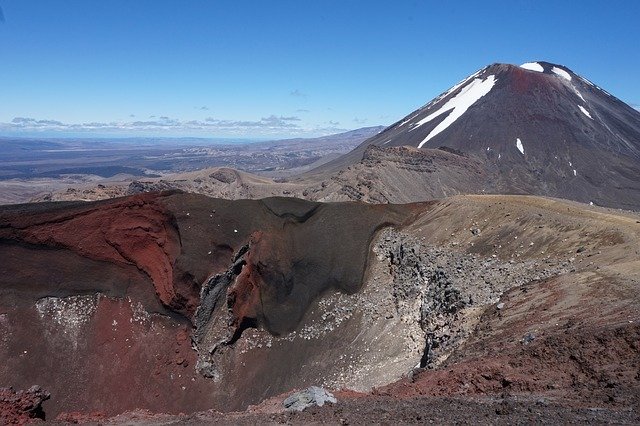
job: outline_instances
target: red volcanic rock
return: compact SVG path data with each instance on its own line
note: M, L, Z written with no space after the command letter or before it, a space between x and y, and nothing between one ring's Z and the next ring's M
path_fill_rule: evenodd
M50 394L38 386L33 386L26 391L14 391L12 387L6 388L0 388L0 423L5 424L25 424L36 419L40 419L44 420L45 415L41 405L45 401L50 398Z
M174 285L174 268L175 260L180 251L180 238L172 214L157 201L158 194L143 194L124 199L77 208L13 217L10 223L13 233L12 237L28 243L68 249L86 258L120 264L132 264L151 278L157 294L162 303L176 311L188 315L192 314L197 305L198 293L186 287L186 294L180 294L178 289L185 289L185 286ZM0 233L0 238L8 236L6 231Z
M525 94L535 89L539 90L544 87L548 79L545 74L532 72L519 67L513 67L511 74L508 76L510 80L510 84L508 87L516 94L520 95Z
M640 326L633 324L627 324L622 326L585 331L562 332L529 344L516 346L497 354L490 350L481 357L473 357L445 365L440 370L427 370L420 372L412 379L404 379L375 390L377 395L405 398L432 396L498 395L504 392L547 395L562 398L566 401L584 402L589 401L606 401L610 404L616 400L623 401L636 396L640 383L640 376L637 372L640 359Z
M74 412L70 412L60 413L57 417L56 415L56 420L60 422L72 424L80 424L95 423L103 421L107 419L107 416L104 412L96 411L90 413Z
M231 325L237 328L248 323L254 323L262 313L261 310L260 296L263 279L260 274L260 268L265 269L265 261L256 262L256 259L261 259L261 255L265 257L265 252L273 254L278 253L274 250L270 250L269 244L269 240L264 237L264 232L256 232L251 235L249 246L250 250L245 257L246 265L242 270L233 284L229 287L227 300L228 306L231 310L233 323Z
M62 413L103 412L110 416L137 408L172 413L210 409L239 409L290 387L279 371L261 367L267 360L252 361L254 354L230 348L246 328L259 326L278 336L292 331L321 294L328 291L357 292L362 284L372 238L381 226L403 223L422 207L352 204L323 204L283 198L229 201L188 194L145 194L102 202L18 205L0 207L0 309L8 339L0 342L0 383L23 389L36 382L51 391L52 398L45 407L52 418ZM202 342L204 351L217 344L215 364L202 362L191 344ZM301 364L296 351L284 351L275 365ZM216 383L215 371L232 372L248 366L241 375L229 374ZM208 284L218 276L229 278L218 286ZM336 236L350 236L336 244ZM190 335L191 326L196 324L196 334ZM73 421L74 414L68 414L65 421Z

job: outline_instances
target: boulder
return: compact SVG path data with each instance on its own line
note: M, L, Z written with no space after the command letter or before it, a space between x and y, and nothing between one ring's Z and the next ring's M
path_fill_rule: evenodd
M328 391L321 387L312 386L304 390L294 393L284 400L283 407L289 411L302 411L313 406L322 406L326 403L336 403L337 399Z

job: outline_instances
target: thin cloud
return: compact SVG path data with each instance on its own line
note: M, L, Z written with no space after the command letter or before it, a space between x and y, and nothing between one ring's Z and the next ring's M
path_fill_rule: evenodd
M303 125L302 120L296 116L285 116L273 114L256 120L232 120L209 117L203 120L182 120L164 116L142 120L133 120L114 122L99 122L67 123L56 120L25 117L15 117L10 123L0 123L0 132L65 132L138 133L151 132L179 134L197 133L202 132L240 135L247 134L287 134L298 135L327 133L344 130L336 127L340 123L330 121L328 127L324 127Z
M309 113L310 111L311 110L303 109L297 109L296 112L301 113Z
M308 96L307 94L303 93L298 89L296 89L290 92L290 96L305 98Z
M367 122L367 119L361 119L357 117L353 119L353 123L354 122L358 124L363 124Z
M62 122L55 120L47 120L49 119L39 120L35 119L26 117L15 117L11 122L12 125L19 127L59 127L66 126Z
M301 121L299 117L287 117L272 115L262 118L256 121L238 120L225 120L209 117L204 120L210 125L225 128L236 128L240 127L273 129L278 128L287 129L291 129L299 127L298 125L291 122Z
M202 111L207 111L210 109L206 106L202 106L200 107L195 107L198 109Z
M327 135L344 132L345 132L351 129L347 129L334 126L328 126L324 127L319 127L314 129L314 133L320 134Z

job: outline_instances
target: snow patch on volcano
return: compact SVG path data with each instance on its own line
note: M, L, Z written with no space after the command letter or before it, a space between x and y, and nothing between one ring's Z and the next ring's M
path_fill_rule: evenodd
M552 72L561 77L569 81L573 80L572 79L571 75L566 71L560 68L554 66L552 69Z
M575 94L584 102L586 102L584 98L580 92L572 85L572 88Z
M544 69L542 65L536 62L528 62L530 63L525 63L519 66L522 67L520 68L526 69L531 71L544 72Z
M590 114L583 106L579 105L579 108L582 112L584 114L589 118L592 120L593 120L592 116Z
M456 84L444 93L436 98L431 104L435 104L438 101L446 97L457 90L457 89L476 77L484 70L484 68L462 80Z
M516 146L519 151L524 155L524 148L522 143L520 139L518 137L516 141Z
M440 109L417 122L411 130L412 131L426 123L443 114L450 111L447 117L432 130L427 136L418 146L419 149L429 140L447 128L460 117L476 102L482 97L489 93L495 84L496 80L494 75L490 75L485 80L475 79L461 90L457 95L445 103Z
M489 67L488 66L478 70L478 71L462 80L446 91L435 98L431 101L420 108L417 113L413 114L399 124L398 127L404 126L406 124L410 122L419 115L426 109L429 110L435 105L443 99L447 97L454 92L459 88L467 83L476 77ZM414 129L410 129L410 131Z

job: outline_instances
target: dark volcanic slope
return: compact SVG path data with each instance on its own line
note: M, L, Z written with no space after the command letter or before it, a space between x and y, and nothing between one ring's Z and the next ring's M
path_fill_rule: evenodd
M318 170L314 174L333 172L360 161L367 146L376 145L381 147L410 146L426 149L445 146L470 154L483 161L489 177L482 186L486 193L526 193L552 196L616 207L640 209L640 113L602 89L563 66L540 62L516 66L497 63L480 70L424 106L365 142L349 154Z
M217 318L223 318L230 337L236 340L246 328L261 326L276 335L293 330L316 297L331 289L353 294L362 283L371 239L381 225L402 223L417 208L352 204L321 204L292 199L278 199L230 201L177 193L160 195L147 194L102 202L19 205L0 209L0 360L0 385L26 389L37 383L52 393L48 412L54 416L61 411L102 411L110 415L137 408L173 412L240 407L259 401L265 389L240 388L233 384L233 375L222 385L200 375L194 367L198 359L190 341L191 322L200 302L200 288L211 278L230 269L241 275L232 284L215 287L206 296L218 310L200 308L197 326L201 331ZM233 355L222 360L219 368L231 372L244 361ZM268 384L271 369L258 367L257 378ZM273 385L271 393L285 390ZM232 256L241 261L232 267Z

